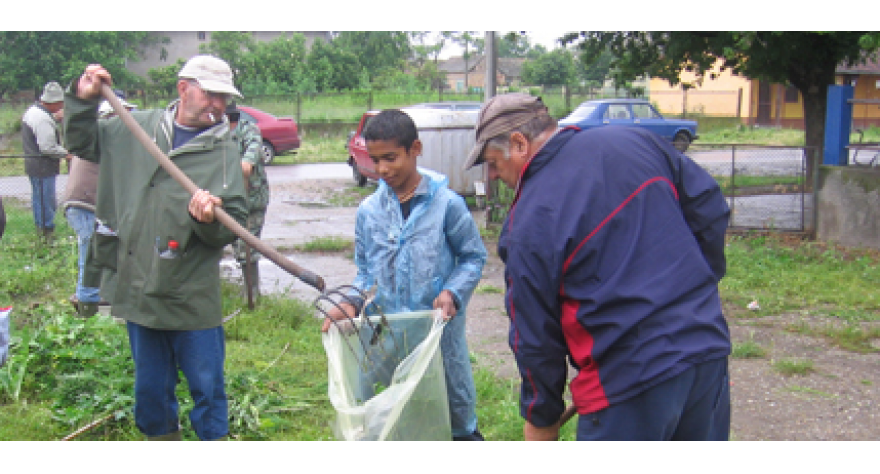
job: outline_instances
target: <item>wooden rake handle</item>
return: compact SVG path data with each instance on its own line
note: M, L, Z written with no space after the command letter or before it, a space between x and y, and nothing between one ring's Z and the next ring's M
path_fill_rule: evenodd
M290 274L323 293L325 286L323 278L316 274L299 266L279 253L276 249L263 242L249 232L220 207L216 206L214 210L215 218L247 244L257 250ZM158 147L134 119L130 113L116 96L108 84L104 83L101 88L102 97L108 101L122 121L131 132L146 149L159 163L165 171L187 191L192 195L199 189Z

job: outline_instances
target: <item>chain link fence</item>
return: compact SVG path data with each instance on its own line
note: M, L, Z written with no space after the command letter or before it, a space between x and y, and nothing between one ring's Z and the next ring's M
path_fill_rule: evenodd
M817 160L812 149L804 147L766 146L742 144L692 145L685 154L702 166L718 181L731 209L729 228L734 231L760 230L811 233L815 229L814 198L814 185L808 177L808 160ZM503 223L515 193L503 184L493 183L487 206L487 225Z

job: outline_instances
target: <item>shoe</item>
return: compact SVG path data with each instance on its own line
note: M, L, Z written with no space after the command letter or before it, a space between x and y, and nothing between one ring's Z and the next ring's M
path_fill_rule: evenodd
M88 318L95 315L98 311L98 307L99 303L80 303L78 306L78 315L83 318Z
M74 293L69 299L69 301L73 307L75 311L79 312L79 307L80 303L78 299ZM100 302L96 304L100 307L106 307L110 306L110 303L104 300L100 300Z

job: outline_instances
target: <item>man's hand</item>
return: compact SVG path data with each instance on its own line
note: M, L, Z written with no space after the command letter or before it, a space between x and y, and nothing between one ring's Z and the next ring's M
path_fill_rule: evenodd
M524 424L523 432L525 441L554 441L558 440L560 426L558 422L547 427L537 427L527 421Z
M336 321L340 320L349 321L347 320L356 316L356 309L352 304L342 302L344 303L339 303L339 307L333 306L327 313L327 317L324 321L321 330L323 332L327 332L333 323L331 319Z
M194 193L188 207L189 212L197 221L204 223L212 223L214 220L214 206L218 206L222 205L222 200L218 197L213 196L206 190L200 189L195 193Z
M62 108L52 114L53 118L59 123L63 121L64 113L64 109Z
M445 321L451 320L457 313L452 293L448 290L443 290L433 302L433 309L442 309Z
M78 98L85 100L92 100L101 96L101 88L104 83L112 86L112 80L108 71L98 64L92 64L87 66L83 74L80 78L77 84L76 94Z

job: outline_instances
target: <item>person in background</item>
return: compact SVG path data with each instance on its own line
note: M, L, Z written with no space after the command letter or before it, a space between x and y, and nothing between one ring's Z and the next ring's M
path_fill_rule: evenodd
M265 216L270 194L269 185L261 155L262 137L259 129L255 123L247 119L241 120L241 112L233 101L227 108L226 113L233 131L233 139L237 142L241 155L241 167L245 180L248 193L248 209L247 230L256 237L260 237L265 220ZM235 257L245 277L245 281L250 283L251 294L259 296L260 291L259 262L260 254L240 239L236 239L233 244Z
M577 440L728 440L730 421L728 362L731 346L729 330L722 312L718 284L725 273L724 239L730 211L718 184L706 171L653 132L633 127L606 127L582 131L572 126L560 130L540 98L521 93L496 95L480 108L476 130L476 143L465 167L486 163L489 179L500 180L516 192L499 238L498 252L505 265L505 302L510 321L509 342L521 375L520 411L526 440L556 440L565 406L563 398L569 361L577 373L569 385L578 416Z
M83 280L88 252L95 225L95 205L96 201L99 170L98 163L88 161L74 156L70 161L68 181L62 196L62 209L69 224L77 235L78 249L78 274L75 292L70 298L70 302L81 317L90 317L98 311L98 306L107 302L101 300L100 287L83 287ZM99 118L111 118L115 113L106 100L99 106ZM122 104L129 110L133 110L134 106L120 97Z
M443 330L440 345L445 372L453 440L482 441L483 437L477 426L476 394L466 337L466 308L472 294L481 277L487 254L478 229L463 198L448 188L448 178L429 170L417 168L417 158L423 150L416 126L411 117L399 110L385 110L371 119L363 133L368 151L381 178L378 189L363 201L357 210L355 234L355 259L357 274L352 285L365 293L376 285L375 303L387 313L440 309L449 320ZM329 311L321 330L327 331L332 323L330 319L341 319L359 314L363 301L355 305L343 302Z
M233 85L231 68L223 60L206 54L192 57L180 70L176 87L179 97L163 110L134 111L131 116L151 139L199 189L191 195L161 166L119 118L97 119L102 86L111 83L111 74L98 63L87 66L83 74L72 82L65 96L65 138L70 149L85 160L100 163L95 232L90 260L116 271L116 289L109 298L112 316L125 318L135 371L135 424L148 440L182 440L176 392L179 371L186 377L193 405L189 418L199 440L221 440L229 435L228 404L224 380L225 338L222 321L219 263L224 249L236 236L215 218L215 206L221 206L230 217L243 226L247 217L245 188L240 168L240 156L224 113L231 96L242 96ZM96 286L100 280L82 282L87 286Z
M25 170L30 180L32 191L32 205L34 221L38 233L47 238L52 237L55 227L54 218L57 207L56 198L56 177L60 171L60 160L63 158L69 161L73 156L62 146L58 120L63 117L64 95L62 87L56 82L50 82L45 85L39 101L30 106L22 117L21 137L25 160Z

